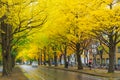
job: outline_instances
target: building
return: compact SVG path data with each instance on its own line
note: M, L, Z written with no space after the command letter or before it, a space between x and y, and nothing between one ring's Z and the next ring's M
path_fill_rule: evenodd
M101 64L101 57L99 53L95 54L95 55L91 52L89 55L89 57L93 59L94 61L94 56L96 60L96 64ZM109 63L109 54L104 52L103 51L102 60L102 64L104 65L108 65ZM119 65L120 65L120 46L117 46L116 51L115 58L116 56L116 64Z

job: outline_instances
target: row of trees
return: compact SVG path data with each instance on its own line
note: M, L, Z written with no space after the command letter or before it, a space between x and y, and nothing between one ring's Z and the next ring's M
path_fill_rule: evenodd
M21 45L24 45L28 36L32 36L32 38L39 45L38 49L42 49L44 54L44 58L47 53L49 61L52 52L54 55L55 64L57 67L57 58L59 54L57 53L61 53L64 54L65 64L66 62L66 57L68 48L73 50L76 54L77 55L78 69L83 69L82 63L81 60L81 55L83 52L83 50L87 49L92 39L98 39L101 43L109 48L109 52L108 50L110 62L108 70L109 74L110 73L114 72L115 49L117 45L120 41L120 32L119 34L120 27L119 29L120 24L119 23L120 19L119 14L120 16L119 0L83 0L68 0L60 0L62 1L54 0L45 1L39 0L21 0L17 1L9 0L10 1L5 0L1 0L0 3L0 8L2 11L0 15L1 33L1 44L2 48L3 66L3 76L9 75L12 70L12 64L15 60L15 58ZM47 34L47 38L43 37L42 39L41 36L43 36L38 33ZM32 35L33 33L37 35ZM41 26L43 27L41 30Z
M24 45L20 43L24 43L26 41L24 40L27 36L31 35L31 33L30 31L35 28L40 27L46 22L46 19L47 17L43 10L44 9L43 7L45 6L41 5L40 6L40 1L38 0L34 1L36 0L21 0L17 1L9 0L1 0L0 3L1 15L0 13L1 18L0 16L1 38L2 55L3 67L3 76L8 76L11 72L14 65L16 55L18 50L17 49L21 46L19 45Z
M49 44L53 44L54 42L53 51L56 51L57 47L59 48L59 45L62 45L64 50L64 54L66 55L66 49L68 46L72 48L76 54L77 55L78 69L83 69L82 63L81 60L81 55L83 52L83 50L87 48L93 38L99 40L100 43L108 48L109 60L109 66L108 71L109 73L113 73L115 68L115 56L117 43L118 45L120 41L119 30L120 30L119 25L120 27L119 20L120 22L119 14L120 16L119 9L119 1L109 0L108 1L104 0L87 0L81 1L75 0L77 1L69 0L71 1L64 0L66 1L57 1L51 5L54 5L52 6L51 7L57 10L54 10L55 15L52 14L54 12L51 12L52 20L51 17L49 21L49 18L48 21L46 25L48 26L46 30L49 30L47 33L51 33L53 37L53 41ZM49 32L50 31L51 29L51 32ZM56 44L59 43L61 44Z

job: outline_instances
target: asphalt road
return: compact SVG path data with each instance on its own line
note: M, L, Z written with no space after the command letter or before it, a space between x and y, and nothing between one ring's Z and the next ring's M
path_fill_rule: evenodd
M20 66L27 77L29 77L29 80L118 80L116 79L109 79L101 77L93 76L85 74L78 73L76 72L72 72L60 70L52 69L41 67L36 68L36 67L29 66L25 65L21 65L23 66Z

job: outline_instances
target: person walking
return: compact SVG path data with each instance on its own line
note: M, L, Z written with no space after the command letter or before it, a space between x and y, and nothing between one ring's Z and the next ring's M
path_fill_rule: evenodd
M91 71L92 65L92 59L90 59L89 62L89 67Z

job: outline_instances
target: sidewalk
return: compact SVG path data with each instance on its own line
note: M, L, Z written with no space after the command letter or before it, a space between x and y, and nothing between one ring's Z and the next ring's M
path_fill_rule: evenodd
M24 74L19 67L15 67L13 70L12 74L10 76L6 77L2 77L2 73L0 71L0 80L28 80L28 79Z
M70 66L67 68L62 67L64 66L53 67L55 66L48 67L50 66L45 66L48 68L52 68L57 69L64 70L68 71L81 73L90 75L103 77L110 78L120 78L120 71L116 71L113 73L107 73L107 68L106 70L104 69L98 69L92 68L92 70L91 70L87 67L82 70L77 70L77 67L70 67Z

